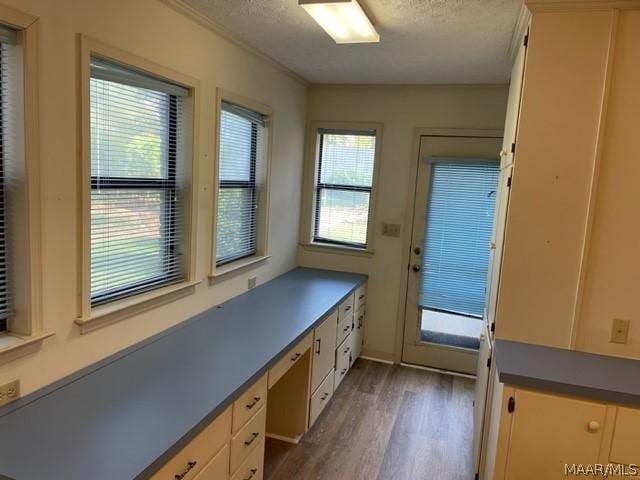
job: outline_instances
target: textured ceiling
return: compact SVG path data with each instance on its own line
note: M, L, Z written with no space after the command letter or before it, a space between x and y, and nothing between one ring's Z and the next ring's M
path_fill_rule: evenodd
M507 81L510 68L507 58L508 48L520 8L521 0L359 0L369 14L381 37L380 44L337 45L294 0L183 0L190 6L238 38L292 70L307 80L314 83L436 84L502 83Z

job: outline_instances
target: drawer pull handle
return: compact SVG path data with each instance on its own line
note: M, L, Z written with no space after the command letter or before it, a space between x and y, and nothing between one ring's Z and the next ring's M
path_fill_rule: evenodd
M253 432L252 435L251 439L244 442L245 446L249 446L258 438L259 434L258 432Z
M180 474L178 474L174 475L174 479L177 480L181 480L196 466L197 462L195 461L189 461L185 470Z
M363 316L361 316L363 315L359 316L358 321L358 329L362 328L363 322Z
M317 342L317 347L315 353L319 355L321 351L321 338L319 338L315 341Z
M256 404L260 402L261 398L262 397L257 396L255 397L254 397L251 403L246 405L247 410L251 410Z
M294 356L289 359L293 362L295 362L299 357L300 359L301 354L302 353L297 352Z
M351 326L348 325L344 327L343 331L345 332L351 329Z
M346 367L345 369L344 367L341 372L341 375L344 375L347 371Z
M350 347L348 347L344 350L343 354L347 354L350 350Z
M351 305L347 305L344 310L345 312L349 312L347 311L351 310L352 306Z
M364 294L360 294L359 299L360 300L364 299L365 297L365 295Z
M327 399L329 395L330 394L326 392L322 395L321 400L322 401L323 401Z
M599 422L595 421L590 421L587 425L587 430L591 433L595 433L599 431L601 426Z
M254 477L258 470L255 468L254 468L250 470L250 472L249 476L244 478L243 480L250 480Z

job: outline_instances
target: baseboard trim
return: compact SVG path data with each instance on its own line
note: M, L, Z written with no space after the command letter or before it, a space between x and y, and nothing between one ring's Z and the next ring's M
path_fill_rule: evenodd
M299 437L294 438L278 435L277 434L265 433L265 437L281 441L292 444L297 444L301 441L302 435L297 436Z
M394 362L388 360L370 356L362 355L358 358L371 361L390 365L394 365Z
M476 379L476 375L469 374L453 371L448 370L429 367L407 363L401 362L400 365L405 367L428 371L454 376L471 379Z

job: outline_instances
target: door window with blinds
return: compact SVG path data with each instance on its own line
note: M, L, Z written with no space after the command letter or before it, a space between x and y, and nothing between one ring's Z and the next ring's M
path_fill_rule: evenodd
M499 170L499 162L467 159L432 158L431 180L424 239L422 270L419 301L421 308L482 318L485 296L485 288L489 257Z
M0 332L7 330L9 319L13 311L12 292L12 271L10 259L13 251L11 239L12 235L12 222L15 212L12 207L9 194L20 154L20 125L23 120L23 107L20 89L22 70L19 59L20 54L17 31L0 25Z
M263 146L267 116L241 106L222 101L219 125L218 192L217 196L215 252L215 262L217 267L255 255L258 250L260 204L259 199L260 175L264 162L264 150Z
M165 80L93 55L90 67L90 152L91 192L90 225L91 305L95 306L170 284L186 280L184 250L185 222L181 173L183 169L182 131L183 101L189 94L189 90Z
M370 209L376 153L376 130L357 130L353 131L320 128L318 134L312 238L313 242L361 248L367 248Z

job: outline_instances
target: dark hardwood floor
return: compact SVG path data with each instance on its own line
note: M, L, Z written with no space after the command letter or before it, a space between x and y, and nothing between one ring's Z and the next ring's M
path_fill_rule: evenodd
M267 439L265 462L265 480L473 480L472 448L474 380L404 367L387 365L359 359L340 385L333 398L312 429L306 434L298 445Z

